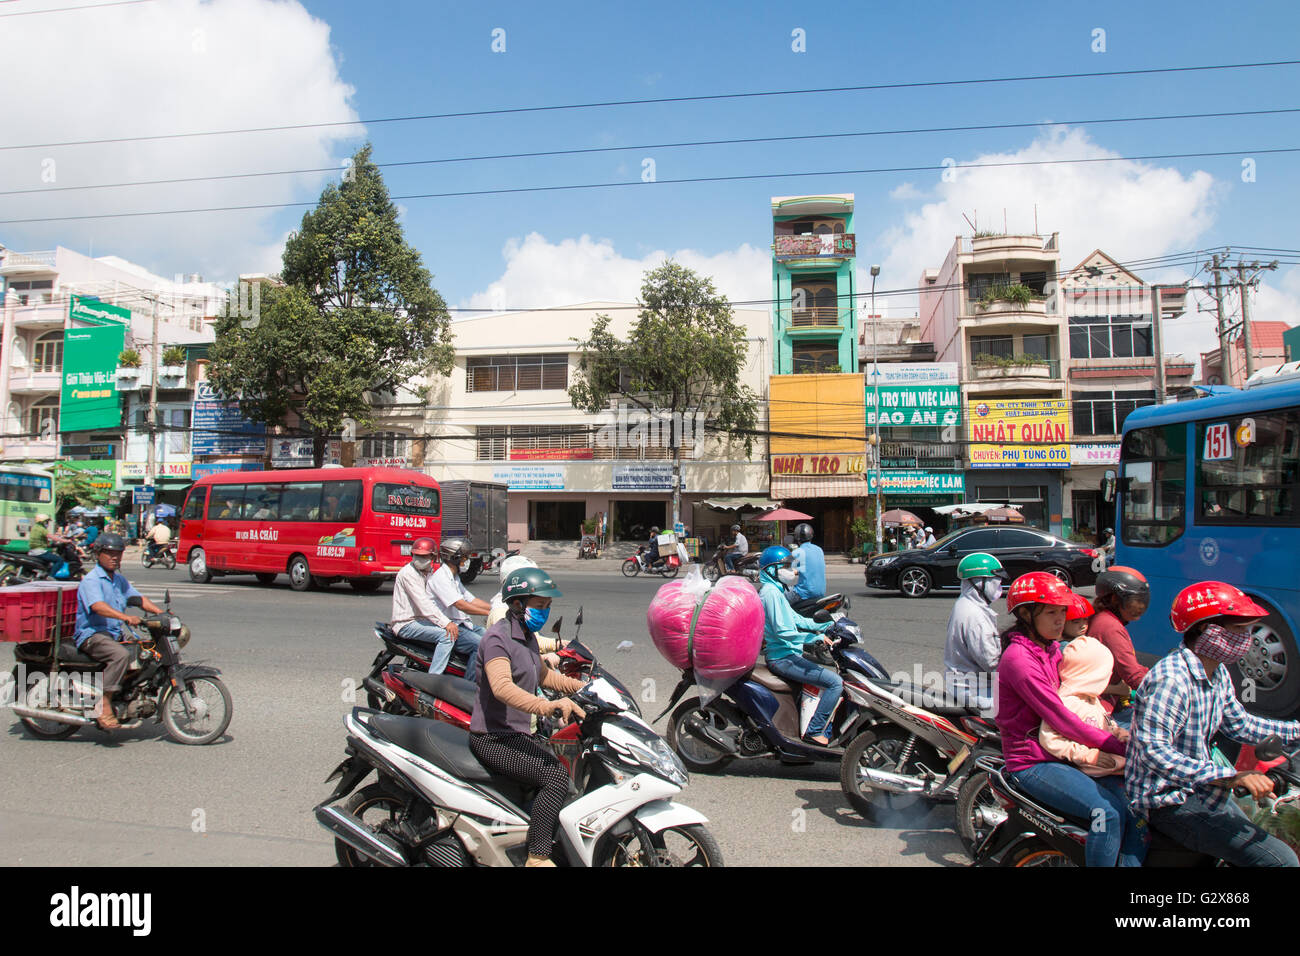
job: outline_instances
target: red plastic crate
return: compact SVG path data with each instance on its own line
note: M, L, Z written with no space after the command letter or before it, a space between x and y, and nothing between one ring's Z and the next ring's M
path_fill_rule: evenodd
M62 615L62 637L69 640L74 632L77 608L77 583L43 582L0 588L0 641L11 642L49 641L53 638L58 592L63 592Z

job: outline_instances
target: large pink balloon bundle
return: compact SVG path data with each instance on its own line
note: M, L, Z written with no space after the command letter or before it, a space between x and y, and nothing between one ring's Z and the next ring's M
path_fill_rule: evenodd
M646 612L648 627L655 646L666 659L681 671L693 666L697 678L711 682L730 682L754 667L762 643L764 620L762 604L754 587L742 576L725 576L712 588L701 593L688 587L691 581L674 581L661 586Z

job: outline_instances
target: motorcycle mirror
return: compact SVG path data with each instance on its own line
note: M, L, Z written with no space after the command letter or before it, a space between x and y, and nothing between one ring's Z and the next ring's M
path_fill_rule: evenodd
M143 605L143 598L138 596L134 596L127 599L127 606L142 607Z
M562 616L556 620L551 629L552 633L559 637L561 633L561 628L563 620Z
M579 611L575 620L575 626L580 627L583 622L583 608L581 605Z
M1255 747L1256 756L1263 761L1273 761L1286 755L1284 742L1276 735L1271 735Z
M164 604L169 607L171 602L169 589L165 589L164 596Z
M813 620L818 623L826 623L832 620L830 613L824 609L819 609L813 616Z

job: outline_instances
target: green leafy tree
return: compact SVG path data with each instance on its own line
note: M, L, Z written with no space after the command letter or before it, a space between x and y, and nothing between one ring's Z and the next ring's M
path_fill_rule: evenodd
M444 375L451 373L454 355L448 311L417 251L406 243L390 196L367 145L354 156L341 184L327 185L316 208L304 215L300 229L288 239L283 257L283 288L267 290L254 323L236 314L219 320L207 376L214 390L228 400L238 400L247 418L272 425L286 425L291 415L312 438L315 465L322 464L327 438L339 432L345 418L353 418L361 429L372 423L368 394L392 391L431 370Z
M670 260L644 274L638 316L625 342L611 332L609 315L597 315L588 339L577 344L582 354L575 379L568 391L573 406L595 415L607 410L612 400L622 399L680 422L703 412L711 430L739 435L748 457L752 449L752 434L757 422L758 399L753 390L739 382L746 359L745 331L733 321L733 308L715 289L712 280ZM681 519L681 434L673 428L673 524Z
M63 467L56 464L54 468L55 476L54 490L55 504L55 514L61 515L71 508L79 505L89 508L97 506L96 489L92 486L92 477L83 470Z

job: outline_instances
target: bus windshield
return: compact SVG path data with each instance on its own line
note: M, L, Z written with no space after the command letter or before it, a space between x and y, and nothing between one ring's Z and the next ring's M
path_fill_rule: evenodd
M0 549L22 552L27 550L30 530L37 513L52 514L54 485L52 475L46 471L29 467L0 468Z

